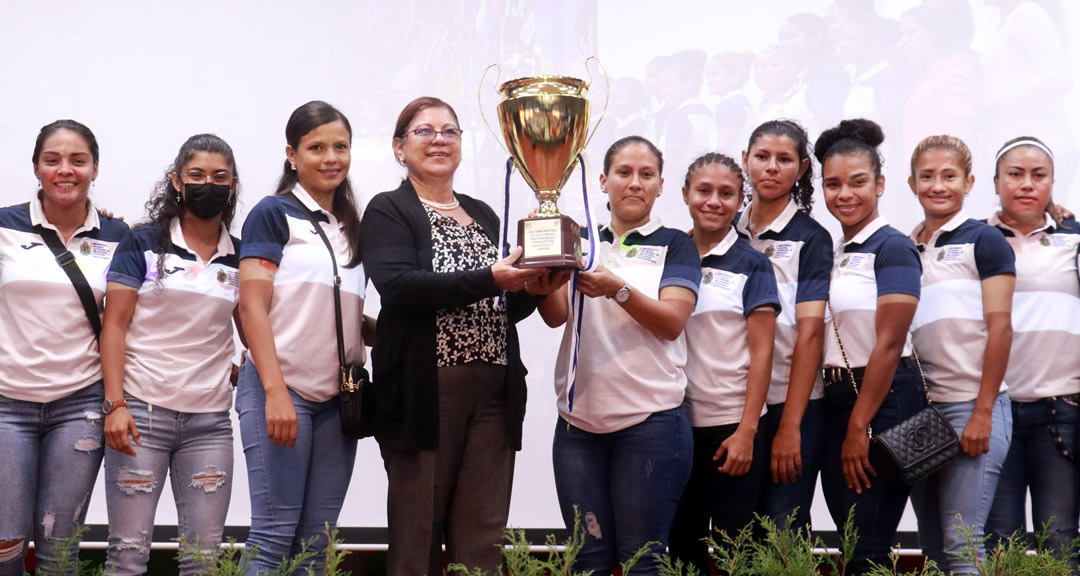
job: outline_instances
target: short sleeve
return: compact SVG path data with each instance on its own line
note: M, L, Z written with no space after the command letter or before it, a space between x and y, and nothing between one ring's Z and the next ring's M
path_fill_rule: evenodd
M877 284L877 297L893 294L903 294L920 298L922 266L918 251L913 242L907 237L897 233L886 238L875 258L875 273Z
M1002 274L1016 275L1015 260L1015 253L999 229L989 226L985 226L976 241L974 249L975 264L981 281Z
M699 290L702 277L701 272L701 260L697 249L691 238L681 231L673 230L673 236L669 245L659 286L660 290L669 286L677 286L685 288L697 295Z
M819 226L811 230L800 251L795 303L828 300L831 275L833 263L832 241L827 231Z
M781 310L775 273L771 263L763 254L760 258L755 258L743 290L743 301L744 315L748 316L757 308L767 305L773 306L778 316Z
M111 260L106 281L119 283L132 288L139 289L145 281L149 271L146 251L154 252L150 241L156 234L157 227L141 227L127 232L119 242Z
M284 205L277 196L269 196L262 199L249 213L242 228L242 244L239 252L241 260L249 258L257 258L272 262L276 265L280 264L283 254L283 250L290 237L288 225L284 211Z

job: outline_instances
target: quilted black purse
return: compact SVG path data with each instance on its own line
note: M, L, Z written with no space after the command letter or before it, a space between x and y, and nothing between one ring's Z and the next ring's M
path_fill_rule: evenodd
M912 350L919 371L928 405L914 415L875 437L868 426L867 433L887 458L905 484L912 485L935 472L961 454L960 440L953 427L934 405L929 395L927 383L917 352L913 345ZM836 325L836 318L829 305L833 330L851 382L857 397L859 391Z

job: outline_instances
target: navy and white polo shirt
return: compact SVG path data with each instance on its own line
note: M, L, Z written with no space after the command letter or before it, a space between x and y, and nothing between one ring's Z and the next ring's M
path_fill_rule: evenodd
M686 334L682 334L674 341L662 340L638 323L612 298L585 298L580 323L581 327L573 411L569 410L567 375L574 327L578 320L572 306L560 348L555 375L555 387L560 415L572 425L592 433L607 433L621 430L642 422L653 413L678 407L683 401L686 384L684 369L687 357ZM617 239L609 226L602 227L598 233L597 252L600 263L631 285L632 289L657 300L662 288L675 285L697 293L701 279L700 259L693 241L683 232L661 226L659 219L654 219Z
M55 232L57 228L46 220L40 198L36 198L26 207L19 205L0 209L0 395L22 401L45 403L62 398L100 380L102 376L98 344L81 302L68 276L57 262L41 236L32 230L37 224ZM121 221L104 217L91 204L87 217L66 244L92 289L100 311L106 288L106 274L115 249L129 227Z
M756 234L749 229L752 205L742 212L736 223L736 228L752 247L767 256L773 265L782 308L777 320L772 377L766 404L774 405L785 402L790 382L791 363L798 334L796 315L796 303L828 300L832 264L832 240L829 232L809 215L799 210L795 202L789 200L787 207L775 220ZM819 371L809 399L817 399L823 397L823 384Z
M239 290L237 240L222 226L216 251L209 262L205 262L186 245L178 218L170 223L171 244L166 248L163 266L164 274L158 286L158 238L161 226L157 224L137 227L130 231L119 244L108 274L108 281L138 290L136 305L125 340L124 391L145 402L179 412L198 413L228 411L232 402L230 376L234 351L232 315L238 301Z
M830 292L830 304L843 345L852 368L865 367L876 342L876 315L877 299L883 295L904 294L919 298L921 283L921 263L919 254L913 242L904 234L888 225L884 217L880 216L867 224L851 241L839 240L835 250ZM824 367L844 367L845 363L831 323L833 317L826 311L826 323ZM902 356L911 356L910 333L906 340Z
M739 423L746 403L747 377L751 359L748 342L747 317L758 307L771 305L779 316L781 306L773 267L768 258L739 238L736 231L732 228L723 240L701 259L702 278L695 310L686 325L688 356L685 370L688 381L686 399L692 425L696 427L720 426ZM761 414L767 412L763 405Z
M259 258L278 265L269 312L281 372L288 387L310 402L325 402L339 393L339 376L333 288L333 269L328 251L306 215L286 196L269 196L262 199L250 212L243 226L240 259ZM333 246L341 280L341 299L346 363L364 364L366 356L361 329L366 280L362 264L350 269L343 266L351 259L351 250L340 223L331 213L322 209L301 186L297 185L292 192L315 216Z
M1014 251L1017 280L1014 294L1012 318L1013 336L1010 359L1005 378L1010 398L1019 401L1031 401L1052 396L1080 392L1080 329L1080 280L1078 276L1078 247L1080 243L1080 225L1073 219L1065 220L1060 227L1048 215L1043 227L1024 235L1001 222L996 213L988 222L1002 232Z
M982 281L1001 274L1015 274L1015 260L1012 250L1002 234L995 228L970 218L961 211L932 235L926 244L919 244L923 269L921 298L912 325L912 341L916 348L928 383L931 400L938 402L965 402L974 400L978 396L988 335L983 310ZM918 235L923 228L920 224L910 236L917 243ZM1008 386L1003 382L1000 390L1005 390Z

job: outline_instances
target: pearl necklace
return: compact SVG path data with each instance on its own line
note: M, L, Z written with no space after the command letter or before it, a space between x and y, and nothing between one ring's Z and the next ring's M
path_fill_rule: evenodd
M426 199L418 195L417 196L421 203L437 210L448 211L456 209L461 204L455 195L452 202L446 203L440 203Z

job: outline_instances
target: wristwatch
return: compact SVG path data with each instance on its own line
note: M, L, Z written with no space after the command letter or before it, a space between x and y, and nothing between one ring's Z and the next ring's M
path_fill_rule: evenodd
M631 292L631 286L628 284L626 284L616 292L614 296L615 301L620 304L624 303L630 298Z
M107 415L114 411L115 409L128 406L125 399L121 399L113 401L107 399L102 402L102 411Z

